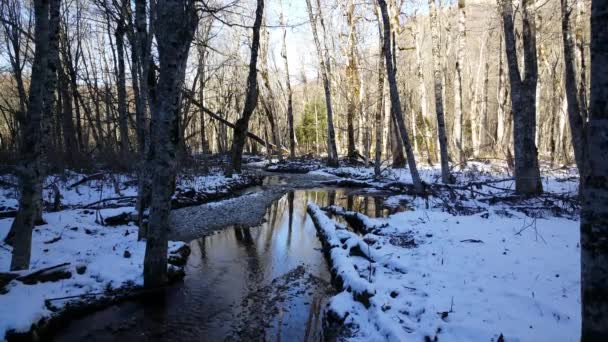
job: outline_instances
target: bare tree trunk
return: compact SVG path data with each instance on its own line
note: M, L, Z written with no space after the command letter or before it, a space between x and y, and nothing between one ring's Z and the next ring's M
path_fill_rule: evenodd
M530 13L533 2L529 0L523 0L523 14L522 18L523 28L523 38L525 74L523 80L520 74L515 36L512 4L512 0L503 0L502 9L506 54L508 62L509 76L511 87L511 98L514 121L513 129L514 141L516 193L529 195L541 193L542 189L538 159L538 152L535 144L536 118L536 89L538 74L534 18L534 14Z
M159 61L159 80L157 88L157 99L152 107L152 157L149 165L152 167L152 186L151 207L144 262L144 286L148 288L155 288L163 285L167 279L167 258L169 222L169 214L171 206L171 197L174 191L176 168L175 158L177 151L179 100L184 81L188 53L198 21L194 0L158 0L157 5L158 15L155 22Z
M154 24L153 23L156 13L156 1L150 1L150 20L149 31L146 27L147 20L146 13L146 0L135 0L135 17L137 53L139 64L138 73L140 89L139 96L140 107L141 111L136 118L136 123L139 160L138 173L138 194L136 206L138 214L138 239L142 239L146 237L147 233L147 228L143 223L144 212L151 202L151 177L147 171L150 166L148 164L148 158L150 158L150 123L147 109L152 107L152 102L155 101L154 95L155 79L155 75L152 67L151 48Z
M440 151L440 158L442 178L442 182L446 184L452 182L449 170L446 129L445 126L442 77L441 76L439 30L437 19L437 12L435 4L435 0L429 0L429 4L432 38L432 52L434 68L434 78L435 106L437 119L438 135Z
M377 17L378 23L379 46L378 67L378 81L377 100L375 118L375 132L376 136L375 145L375 156L374 173L377 178L381 176L382 151L383 119L383 110L384 88L384 74L385 70L384 61L384 45L382 29L382 24L379 13L375 11Z
M234 172L241 173L242 156L248 130L249 121L257 105L258 94L257 73L257 63L260 41L260 29L262 21L264 6L264 0L257 0L256 16L253 28L253 36L251 50L251 55L249 67L249 72L247 82L247 90L244 108L241 118L236 121L235 125L231 155L231 164L227 170L227 174L231 174Z
M354 0L349 0L347 7L347 11L346 15L349 29L348 44L348 59L346 68L347 88L347 133L348 137L347 154L350 162L354 163L357 159L357 155L355 139L354 122L354 118L360 104L358 101L359 92L361 85L359 82L359 78L355 53L356 35L356 20L354 12L355 9Z
M392 114L397 124L407 156L407 161L409 165L413 183L416 190L420 192L423 192L423 187L416 165L414 154L412 149L404 122L397 84L395 70L393 66L392 55L390 47L390 40L386 39L384 41L385 57L388 80L391 98ZM378 0L382 15L384 26L384 37L389 37L391 32L390 25L390 21L385 0Z
M280 134L278 124L278 119L275 114L273 106L276 102L273 89L271 85L268 69L268 57L269 37L269 33L266 26L264 17L261 32L262 37L260 45L261 60L260 75L264 83L267 95L262 95L261 100L261 104L268 119L270 125L272 136L273 145L276 146L275 153L277 153L280 160L282 157L282 152L280 148Z
M489 149L492 136L490 132L490 123L488 111L489 75L489 63L486 58L484 69L484 79L482 91L481 117L480 132L480 151L485 154Z
M464 166L466 159L464 152L463 135L463 83L463 72L466 37L466 17L465 0L458 0L458 42L456 68L456 75L454 85L455 98L454 99L454 139L456 147L458 150L459 162Z
M35 0L34 4L35 26L35 35L34 39L35 51L30 84L26 123L22 123L23 131L20 155L23 159L23 163L18 171L20 180L21 194L18 213L13 222L12 230L15 234L13 242L13 249L10 269L14 271L28 269L30 264L32 231L37 213L37 207L41 205L43 175L41 165L41 132L43 117L45 93L54 90L45 88L48 75L48 62L50 30L49 15L50 10L49 0Z
M206 61L207 53L206 44L202 42L199 42L198 54L199 84L198 98L201 105L205 106L205 99L206 73ZM201 154L209 154L209 145L206 134L205 117L205 111L199 108L200 132ZM208 33L203 33L204 36ZM198 30L201 30L200 26Z
M63 150L65 158L69 165L73 165L75 155L72 153L73 149L78 150L78 146L76 136L73 119L73 114L72 97L70 92L69 77L67 73L67 58L65 58L65 49L68 49L65 45L65 37L64 39L64 56L62 65L58 71L58 78L61 102L61 109L63 136Z
M287 109L288 129L290 145L290 158L293 159L295 158L295 133L294 129L293 106L293 96L292 92L290 76L288 60L287 53L286 38L287 32L284 26L283 33L283 41L282 50L281 54L284 60L284 64L286 73L286 77L287 97L288 95L287 104ZM284 25L283 14L281 12L281 25Z
M427 120L428 116L427 101L427 94L424 79L422 49L422 44L416 24L414 22L413 32L416 48L416 61L418 89L418 95L419 99L421 116L423 125L422 129L423 133L422 134L423 142L425 146L427 154L427 159L429 164L432 164L431 147L431 135Z
M503 50L503 36L501 33L500 38L499 61L498 81L497 92L497 100L498 104L497 109L497 147L500 152L504 153L505 151L504 147L506 138L504 137L507 133L506 125L507 127L506 111L507 93L505 83L504 61Z
M128 114L126 88L125 63L125 40L124 42L125 30L122 13L115 32L118 68L117 71L117 86L118 104L120 143L120 149L121 160L126 161L128 157L129 146L128 133Z
M321 9L317 8L317 15L314 14L310 0L306 0L313 36L315 43L319 61L322 76L325 95L327 115L328 135L327 140L328 162L327 160L328 166L334 167L338 167L338 154L336 144L333 116L331 96L330 81L329 77L330 73L330 66L329 53L327 46L326 37L324 36L325 45L326 45L325 54L322 50L316 26L318 17L324 33L325 31L325 27L321 13Z
M589 119L585 133L586 143L583 189L583 199L581 215L581 277L582 299L582 336L581 341L603 341L608 339L608 289L606 285L608 281L608 157L608 80L608 1L602 0L593 0L591 6L591 40L590 44L591 62L591 78L589 112Z
M572 144L576 162L580 175L584 174L583 165L583 160L585 144L584 143L584 125L581 107L587 105L579 102L579 92L576 77L577 76L575 55L576 47L575 38L572 33L571 13L574 10L570 0L561 0L562 24L562 32L564 55L564 73L569 123L570 123Z

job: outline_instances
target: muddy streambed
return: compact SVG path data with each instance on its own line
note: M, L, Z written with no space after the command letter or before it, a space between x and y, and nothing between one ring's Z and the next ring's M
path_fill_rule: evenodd
M311 219L306 213L307 200L312 200L321 206L335 204L361 212L372 217L385 216L399 209L388 209L382 206L383 199L377 196L349 194L347 189L320 189L291 191L273 202L267 210L262 224L256 227L246 228L231 226L207 236L201 237L190 242L192 253L189 258L183 282L170 287L157 297L125 302L73 321L53 337L59 341L137 341L158 340L189 341L256 340L313 341L323 340L323 309L327 300L335 291L331 284L331 276Z

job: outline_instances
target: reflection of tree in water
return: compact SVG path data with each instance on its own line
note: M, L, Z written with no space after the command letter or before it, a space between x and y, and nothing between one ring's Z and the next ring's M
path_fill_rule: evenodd
M248 288L253 288L257 282L263 278L263 274L261 274L261 265L255 244L253 238L251 234L251 228L239 227L233 227L234 232L236 241L239 246L243 247L246 257L247 268L249 272L248 277L251 282L248 286Z
M382 211L381 207L382 205L382 199L379 197L374 197L374 203L375 211L374 216L377 217L381 217Z
M288 250L291 245L292 233L293 220L294 204L294 199L295 195L294 191L290 191L288 194L288 205L289 209L288 228L288 235L287 244Z
M336 201L336 191L332 189L328 191L327 190L328 201L328 205L330 206L335 205Z

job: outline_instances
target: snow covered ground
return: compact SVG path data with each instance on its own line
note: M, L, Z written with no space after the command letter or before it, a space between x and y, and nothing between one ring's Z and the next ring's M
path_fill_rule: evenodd
M71 173L67 178L50 177L46 180L45 201L53 203L53 190L47 185L56 184L61 194L61 204L69 209L44 213L45 224L34 228L30 269L19 274L29 274L38 270L65 263L70 263L64 268L72 274L68 279L27 285L13 279L0 294L0 339L4 338L6 331L27 332L33 324L58 312L68 304L110 295L112 290L143 285L143 261L145 250L145 241L137 241L138 227L131 225L106 226L99 223L99 217L107 217L134 210L133 206L103 209L99 210L77 208L106 198L136 196L136 183L126 175L114 175L114 183L107 174L104 178L91 180L74 187L69 186L85 176ZM218 172L205 176L180 177L178 184L182 189L190 188L204 192L220 191L227 185L240 181L238 175L234 178L226 178ZM4 211L17 207L17 194L13 188L4 187L0 189L0 204ZM9 271L12 247L0 242L0 273ZM13 218L0 219L0 238L4 239L10 228ZM169 253L183 246L184 242L169 242ZM3 181L10 183L17 183L14 178L4 176ZM71 297L66 299L56 298Z
M425 341L499 341L501 334L505 341L578 341L580 334L580 259L578 209L572 202L578 187L577 174L569 169L543 171L543 185L548 195L533 199L510 199L514 185L510 175L500 168L482 163L470 163L467 169L456 171L458 182L451 189L427 198L398 195L387 198L385 204L415 209L382 218L357 217L368 226L374 226L367 234L355 232L335 220L313 204L308 209L318 218L326 238L334 247L331 252L335 273L341 275L345 290L331 299L330 308L344 322L345 334L351 341ZM45 303L48 299L104 292L126 286L140 286L143 282L142 267L145 244L137 241L137 227L131 225L103 226L96 221L96 211L80 207L104 198L134 196L136 184L127 176L116 176L118 181L92 180L76 187L68 186L83 175L74 175L65 180L49 177L47 184L55 183L63 197L60 202L69 209L44 214L47 224L36 227L33 236L31 269L25 273L66 262L72 277L60 281L25 285L15 279L6 286L7 293L0 295L0 337L8 330L27 331L33 323L55 313ZM373 169L344 167L310 172L319 175L331 174L375 185L411 182L408 171L387 169L380 181L373 181ZM213 191L238 180L215 174L205 177L181 177L179 187ZM16 192L4 186L0 192L0 211L16 207ZM7 272L10 264L10 246L0 244L0 272ZM437 168L421 168L420 173L426 184L436 184L439 177ZM99 210L103 217L130 211L133 207L120 207ZM0 238L8 232L12 218L0 219ZM53 310L63 307L75 298L50 301ZM45 190L45 199L52 203L53 191L50 187ZM75 270L81 266L87 266L81 275ZM172 250L178 248L182 243L171 243Z
M27 274L37 270L69 262L68 271L72 273L70 278L52 282L38 283L34 285L26 285L14 279L6 287L7 293L0 295L0 337L10 330L21 332L28 331L32 324L54 313L45 304L45 300L93 293L102 295L107 291L126 286L143 286L143 261L145 249L145 241L137 241L137 226L103 226L95 222L95 216L92 210L66 210L43 215L48 224L36 227L33 233L32 252L30 269L20 273ZM0 272L8 272L11 258L10 247L4 244L0 250ZM64 300L54 300L50 303L55 308L60 309L71 302L84 299L79 296ZM13 219L2 219L0 223L0 236L6 236ZM121 212L124 208L102 210L102 215L107 216ZM183 242L170 242L170 250L174 250L182 246ZM86 266L83 275L76 271L79 266Z
M367 223L382 228L360 237L327 216L312 203L308 210L322 217L322 229L336 247L331 252L335 270L346 275L345 290L331 300L330 307L351 329L345 334L353 341L435 341L499 341L501 334L505 341L578 341L580 337L580 267L579 222L575 211L553 211L546 201L555 201L548 196L541 201L510 203L497 202L490 205L485 199L504 194L504 189L514 187L510 180L473 188L475 198L458 199L461 214L447 213L450 206L433 197L427 199L401 195L388 198L388 205L404 201L415 210L395 214L385 219L366 219ZM557 195L576 194L578 182L570 169L545 172L543 180L544 189ZM458 174L460 184L468 182L474 176L474 181L508 178L508 175L485 174L478 165L476 172ZM344 176L352 171L362 179L370 179L373 170L361 168L352 170L342 168L337 172ZM357 295L362 289L372 292L368 308ZM422 174L426 182L432 182L438 171L424 170ZM387 177L407 181L407 175L390 170ZM357 245L356 252L347 252ZM475 209L462 211L462 207ZM353 276L353 269L359 273Z

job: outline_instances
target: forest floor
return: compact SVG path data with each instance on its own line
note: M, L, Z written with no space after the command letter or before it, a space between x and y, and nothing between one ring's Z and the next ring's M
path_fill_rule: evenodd
M358 187L364 192L389 194L384 204L409 209L383 218L373 218L355 213L358 208L319 208L311 203L309 211L316 219L319 235L327 246L327 253L340 293L332 298L329 306L333 323L340 325L340 335L355 341L382 340L406 340L498 341L502 334L507 341L578 340L580 333L580 258L577 190L579 178L572 169L543 170L544 196L525 199L514 195L512 177L502 168L482 163L470 163L466 169L455 172L457 183L449 187L439 185L439 171L434 167L421 168L421 175L427 184L428 196L407 195L411 181L408 170L385 169L380 180L373 179L373 168L358 167L324 168L314 162L307 163L303 172L301 165L267 166L261 161L242 176L226 178L218 171L203 176L187 175L179 177L171 219L170 251L176 251L188 241L229 225L255 226L261 221L270 203L291 189L333 186ZM130 176L106 174L97 178L90 175L68 174L48 177L45 189L48 212L43 216L47 223L36 227L33 237L31 268L20 276L67 262L61 269L71 274L64 280L27 285L17 279L0 284L0 337L8 331L25 332L42 319L51 317L72 304L113 296L123 288L139 288L143 283L142 270L145 242L138 241L133 211L136 182ZM0 218L0 237L6 236L12 222L10 213L17 207L16 179L5 175L0 188ZM11 247L0 243L0 273L9 270ZM54 203L57 192L62 196L59 208Z

